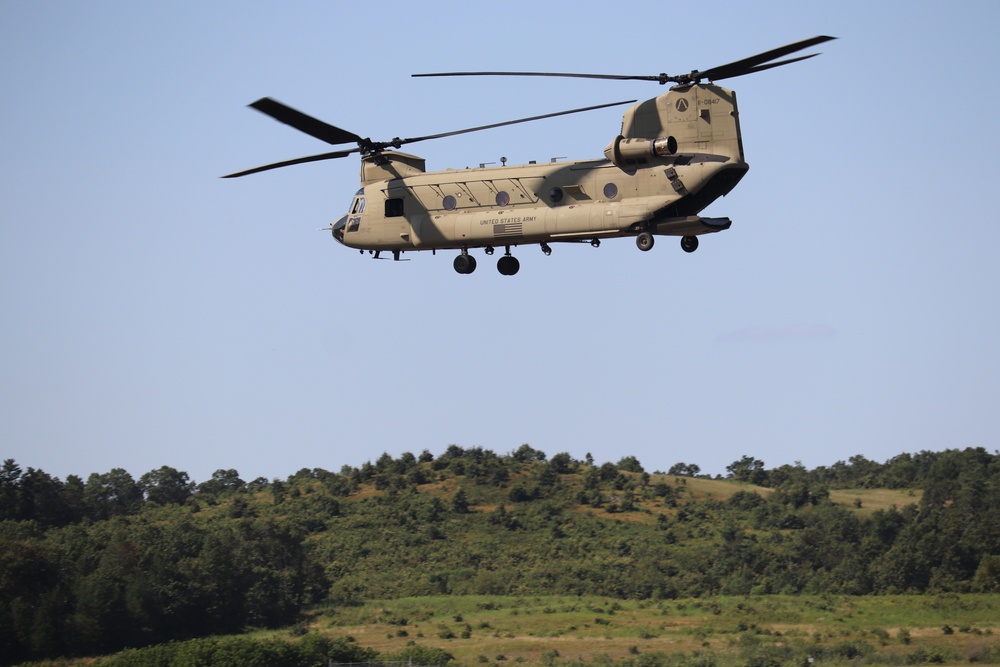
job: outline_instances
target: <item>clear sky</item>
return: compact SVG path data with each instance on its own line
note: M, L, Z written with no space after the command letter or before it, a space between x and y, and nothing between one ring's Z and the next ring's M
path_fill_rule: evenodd
M98 2L0 2L0 457L62 477L125 468L135 476L168 464L203 482L218 468L236 468L244 479L284 477L306 466L336 470L391 454L479 446L506 454L526 442L543 452L613 462L634 454L650 472L687 461L714 475L745 454L778 464L828 465L857 454L882 462L902 452L982 446L993 452L1000 441L1000 221L995 213L1000 142L1000 4L993 2L598 2ZM518 249L522 271L514 278L499 275L489 260L471 277L454 273L451 253L408 253L408 262L377 261L336 244L322 228L342 215L359 185L356 158L302 165L228 181L219 175L330 148L245 106L266 95L366 137L416 136L665 92L654 83L547 79L410 79L411 72L488 69L651 74L705 69L821 33L840 37L807 62L724 82L738 92L749 175L705 214L733 218L731 230L703 238L699 251L689 256L669 237L642 254L631 239L558 247L546 258L537 246ZM431 169L599 156L619 130L622 107L413 145Z

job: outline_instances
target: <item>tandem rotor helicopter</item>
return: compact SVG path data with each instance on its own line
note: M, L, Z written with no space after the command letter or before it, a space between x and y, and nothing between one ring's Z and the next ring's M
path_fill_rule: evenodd
M415 77L466 76L544 76L651 81L674 84L668 92L626 109L620 131L598 159L427 172L422 158L395 150L407 144L630 103L636 100L593 106L420 137L375 141L331 125L266 97L248 106L333 146L352 144L356 147L270 164L226 175L231 178L291 165L344 157L358 152L361 157L361 185L350 205L349 212L328 228L337 242L377 257L389 251L396 261L404 251L457 250L453 268L460 274L471 274L478 264L472 250L483 249L488 256L503 247L497 267L501 275L516 275L520 265L510 248L536 244L549 256L553 242L587 242L596 247L607 238L634 237L640 251L651 250L655 236L678 236L684 252L696 251L700 235L727 230L732 223L728 217L700 217L700 211L735 187L749 169L744 157L735 93L713 82L801 61L819 54L775 60L835 38L818 36L710 69L678 75L665 74L642 76L532 72L452 72L411 75Z

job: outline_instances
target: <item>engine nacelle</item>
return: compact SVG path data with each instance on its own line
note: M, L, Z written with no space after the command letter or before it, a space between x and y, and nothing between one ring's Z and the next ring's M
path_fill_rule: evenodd
M659 157L673 155L677 152L678 146L677 140L672 136L663 137L656 139L634 138L626 138L619 134L604 150L605 156L613 163L624 171L629 172L634 172L640 163L651 157Z

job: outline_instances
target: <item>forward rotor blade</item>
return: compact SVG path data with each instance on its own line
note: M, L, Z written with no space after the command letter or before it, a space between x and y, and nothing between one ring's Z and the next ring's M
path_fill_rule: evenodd
M772 60L788 55L797 51L835 39L829 36L818 36L774 49L730 63L712 68L708 70L692 72L691 76L701 79L716 80L734 77L798 61L805 58L798 58L772 64L766 67L758 67Z
M621 105L634 103L636 100L624 101L593 106L558 112L481 126L454 131L437 134L399 140L399 144L412 143L425 140L442 138L489 129L571 114Z
M344 150L346 151L333 152L298 158L270 164L257 167L223 176L222 178L234 178L260 172L292 165L345 157L353 153L359 152L359 148Z
M336 145L348 143L358 143L363 141L361 137L353 133L331 125L299 111L270 98L263 98L249 105L249 106L281 122L332 145Z
M351 134L351 140L360 144L355 148L293 159L256 167L227 175L222 178L234 178L292 165L345 157L353 153L372 154L390 147L399 148L404 144L447 137L510 125L621 105L634 103L636 100L625 101L598 105L536 116L448 132L404 139L394 139L388 142L373 142ZM330 134L325 128L330 128L338 132L344 131L300 113L280 103L264 98L251 106L277 119L325 141L330 138Z

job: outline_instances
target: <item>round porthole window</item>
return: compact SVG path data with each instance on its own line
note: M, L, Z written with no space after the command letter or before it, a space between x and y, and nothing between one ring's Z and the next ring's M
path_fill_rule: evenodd
M613 199L617 196L618 192L617 186L613 183L609 183L604 186L604 195L606 199Z
M510 201L510 197L508 193L504 191L500 191L496 196L496 204L499 206L507 206Z
M558 203L563 200L564 194L562 188L558 187L554 187L550 189L549 196L550 200L554 203Z
M457 205L457 201L455 197L451 195L449 195L443 198L443 205L444 209L450 211L455 209Z

